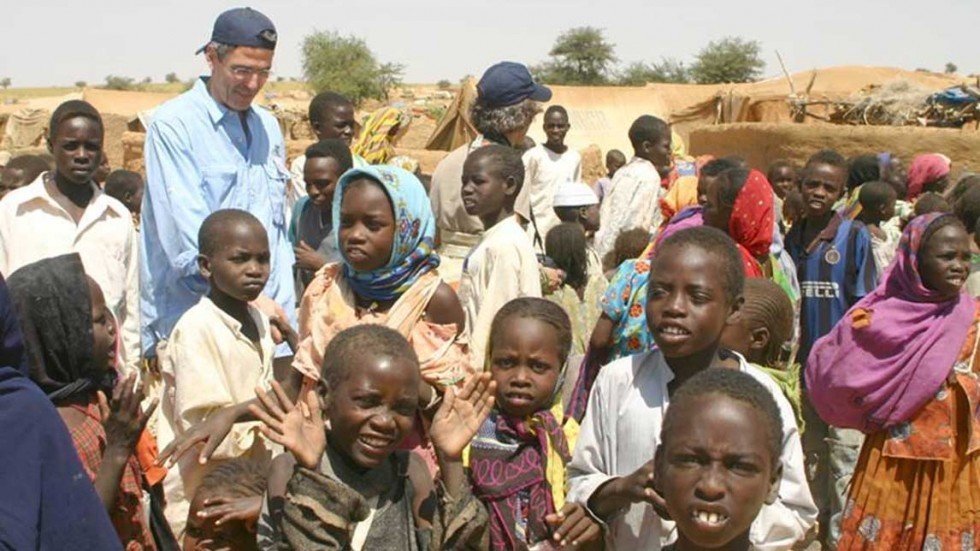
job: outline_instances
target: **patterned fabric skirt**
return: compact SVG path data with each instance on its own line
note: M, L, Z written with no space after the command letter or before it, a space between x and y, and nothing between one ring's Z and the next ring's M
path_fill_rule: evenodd
M854 475L842 523L842 533L837 549L924 550L974 550L980 531L980 453L965 455L970 435L970 407L961 387L954 385L952 394L954 418L952 443L956 453L951 461L922 460L886 457L882 453L889 431L880 431L867 437Z

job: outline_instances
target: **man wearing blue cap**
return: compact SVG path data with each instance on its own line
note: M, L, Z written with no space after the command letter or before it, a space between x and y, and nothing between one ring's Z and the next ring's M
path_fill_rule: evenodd
M178 319L207 292L208 282L199 274L197 234L204 219L215 210L230 208L245 210L258 217L269 234L272 272L263 294L255 305L271 315L278 304L295 326L295 293L292 281L293 252L287 238L284 199L289 173L285 165L285 145L278 123L268 111L251 104L269 77L277 36L274 24L264 15L249 8L235 8L222 13L215 22L210 41L197 51L204 53L212 73L197 80L192 89L159 107L148 129L145 143L146 189L142 212L141 283L142 346L145 357L154 358L161 344L165 343ZM287 355L288 349L281 345L276 355Z
M479 243L484 228L479 218L466 214L460 194L463 164L470 152L484 145L494 143L516 148L522 148L525 136L534 118L541 109L538 102L548 102L552 95L551 90L534 82L529 70L522 64L511 62L501 62L487 69L477 85L478 97L471 109L471 120L479 134L474 141L455 150L440 162L433 173L430 198L436 219L440 244L439 251L441 258L440 275L448 281L458 281L461 275L463 261L472 247ZM528 220L530 207L526 193L521 193L514 210Z

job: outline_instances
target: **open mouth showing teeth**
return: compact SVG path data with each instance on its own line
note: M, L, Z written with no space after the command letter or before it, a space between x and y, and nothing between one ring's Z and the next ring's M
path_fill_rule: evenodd
M392 440L383 438L373 437L360 437L361 442L373 448L385 448L389 446Z
M671 326L660 327L659 332L666 335L685 336L690 335L690 332L680 327Z
M697 511L692 512L692 519L696 520L705 524L712 525L720 525L724 523L728 520L728 516L723 514L704 511Z

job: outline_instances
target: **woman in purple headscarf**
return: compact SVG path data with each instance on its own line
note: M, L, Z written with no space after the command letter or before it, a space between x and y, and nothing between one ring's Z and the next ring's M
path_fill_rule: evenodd
M970 265L969 236L960 222L949 214L928 214L912 220L903 234L898 257L877 289L854 306L837 326L814 346L807 365L806 382L812 404L823 419L834 426L859 429L868 434L857 465L842 520L839 549L863 548L898 549L972 549L980 522L980 359L977 355L977 304L963 289Z

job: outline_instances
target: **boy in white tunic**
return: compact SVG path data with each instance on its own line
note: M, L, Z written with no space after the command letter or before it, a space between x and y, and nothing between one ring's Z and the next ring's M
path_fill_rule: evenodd
M479 244L474 247L464 262L459 297L464 309L473 365L484 366L484 353L489 337L491 323L497 311L510 300L524 296L541 297L540 272L532 243L514 210L515 200L521 189L524 179L524 167L518 150L498 145L489 145L472 152L464 164L462 180L461 198L467 213L480 218L486 230Z
M578 151L569 148L565 143L565 138L570 128L567 111L561 105L552 105L545 111L543 128L547 138L545 143L533 147L523 155L526 173L522 195L528 195L538 234L542 242L550 229L558 225L560 221L553 210L553 200L558 187L565 182L578 182L581 177L581 156ZM534 227L529 227L529 235L534 236Z
M788 549L804 537L816 520L817 511L806 483L800 439L790 404L769 376L748 364L740 355L718 348L724 326L738 316L744 279L739 254L730 238L714 228L700 227L680 231L666 239L658 248L651 266L646 313L657 349L618 360L601 369L591 393L572 462L568 466L569 500L585 504L597 518L607 523L607 546L619 550L656 550L676 538L673 524L662 517L664 502L655 490L653 455L659 443L663 420L673 392L692 376L710 367L736 369L752 376L771 392L782 414L782 474L777 502L764 507L750 529L751 544L760 549Z
M161 448L220 409L246 403L254 397L256 386L268 387L273 377L272 365L275 347L270 334L270 318L249 304L260 295L269 277L270 257L268 237L260 221L246 211L227 209L216 211L205 219L198 236L200 271L210 282L210 292L181 317L160 357L164 385L158 439ZM197 454L185 454L169 472L163 484L167 499L166 516L178 538L182 537L190 503L203 477L221 461L243 456L270 454L269 443L258 433L258 423L236 423L206 465L199 464ZM281 330L289 326L279 320L274 320ZM295 333L286 331L292 343Z

